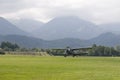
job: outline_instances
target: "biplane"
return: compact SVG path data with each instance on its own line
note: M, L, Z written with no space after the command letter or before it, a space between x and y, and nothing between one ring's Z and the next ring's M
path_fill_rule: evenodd
M64 49L52 49L55 50L60 50L64 51L64 57L71 56L76 57L74 56L78 56L87 55L90 49L93 49L91 47L81 48L73 48L67 47Z

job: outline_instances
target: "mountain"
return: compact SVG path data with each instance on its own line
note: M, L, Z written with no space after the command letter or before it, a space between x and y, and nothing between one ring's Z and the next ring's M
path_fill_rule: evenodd
M120 45L120 35L117 35L110 32L108 32L103 34L102 34L95 38L88 40L89 43L93 44L102 45L109 46L113 46Z
M44 41L44 40L31 37L24 36L18 35L10 35L2 36L1 34L0 38L0 42L5 41L9 41L10 42L19 44L21 47L25 47L29 48L38 47L44 48L44 45L42 45L48 41Z
M20 45L22 47L33 48L37 48L35 47L40 48L65 48L66 46L75 47L73 48L77 47L81 47L85 46L84 41L82 40L69 38L57 40L48 41L37 38L24 36L16 35L8 35L6 36L0 36L0 42L7 41L14 43L16 43Z
M30 35L28 33L23 31L11 23L5 19L1 17L0 18L0 35L10 35L14 34L19 35Z
M62 39L65 38L74 38L85 39L89 39L97 36L101 33L99 28L97 27L98 26L88 21L83 20L75 16L66 16L64 17L59 17L55 18L42 26L40 26L42 27L32 32L36 35L37 35L37 37L48 40Z
M98 37L87 40L83 40L72 38L67 38L55 40L51 40L49 41L37 38L31 37L22 36L18 35L14 35L0 36L0 42L4 41L8 41L10 42L19 44L21 47L34 48L66 48L64 47L69 46L73 48L86 47L92 46L93 44L102 45L109 46L113 46L120 45L120 35L116 35L112 33L108 32L110 33L105 33L98 36Z
M19 20L11 20L11 22L24 31L29 32L31 32L38 29L39 28L43 25L44 25L44 23L36 20L30 19L21 19Z
M44 25L41 23L38 22L38 26L39 28L32 28L33 26L29 27L30 28L29 31L33 29L34 31L30 33L36 33L33 35L36 35L40 37L38 38L30 37L26 37L30 34L28 33L23 31L5 19L1 17L0 18L0 42L4 41L8 41L10 42L19 44L21 47L34 48L34 47L41 48L64 48L67 46L69 46L73 48L82 47L87 47L92 45L93 44L109 46L113 46L120 45L120 35L115 34L111 32L118 32L116 31L120 32L119 28L118 30L119 26L120 26L118 22L118 24L109 24L99 25L99 27L96 25L92 23L81 19L75 16L69 16L65 17L60 17L56 18L45 24ZM21 26L24 30L23 23L26 27L25 29L29 28L28 27L28 25L33 25L31 24L36 23L34 26L37 25L37 23L35 20L35 22L32 20L24 20L19 22L20 28ZM98 34L102 33L101 29L104 29L104 32L106 32L100 35ZM110 33L106 31L111 31ZM35 29L37 29L38 30L34 30ZM45 39L47 40L42 40ZM41 24L41 26L39 25ZM111 28L108 28L109 27Z
M102 24L98 26L104 30L104 32L111 32L116 34L120 34L120 23L110 23L106 24Z

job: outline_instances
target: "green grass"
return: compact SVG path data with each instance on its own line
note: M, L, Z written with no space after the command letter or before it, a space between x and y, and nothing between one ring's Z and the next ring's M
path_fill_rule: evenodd
M65 58L63 57L49 57L31 56L0 56L0 80L120 80L120 58L118 57L74 57L76 58L70 57Z

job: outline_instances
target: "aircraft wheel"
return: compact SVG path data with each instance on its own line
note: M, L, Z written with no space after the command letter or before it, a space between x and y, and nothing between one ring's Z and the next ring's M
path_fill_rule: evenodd
M77 55L73 54L73 58L74 57Z
M66 53L64 56L65 57L67 57Z

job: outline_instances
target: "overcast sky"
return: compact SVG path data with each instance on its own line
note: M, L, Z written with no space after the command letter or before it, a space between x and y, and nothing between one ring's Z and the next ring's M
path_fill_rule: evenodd
M91 21L97 24L113 22L120 22L120 0L0 0L0 16L10 19L30 18L40 20L45 22L53 18L58 16L69 15L73 15L78 16L83 19Z

